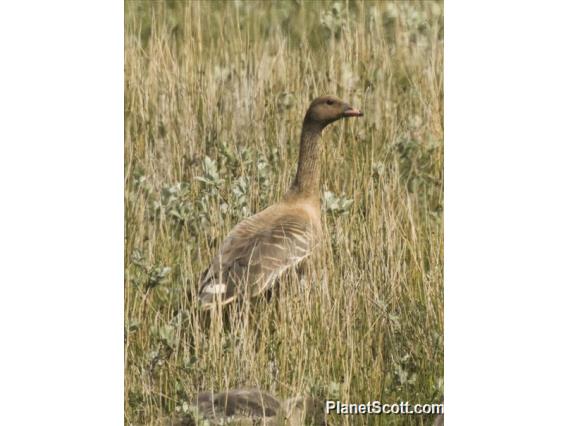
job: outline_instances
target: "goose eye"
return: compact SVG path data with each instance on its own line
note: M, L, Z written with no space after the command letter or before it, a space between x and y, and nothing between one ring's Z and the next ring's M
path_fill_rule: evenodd
M333 105L334 101L332 100L328 100L325 102L329 105Z

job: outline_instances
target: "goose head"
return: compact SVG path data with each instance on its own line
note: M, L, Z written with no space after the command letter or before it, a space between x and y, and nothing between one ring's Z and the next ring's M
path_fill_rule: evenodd
M319 124L322 128L342 118L355 117L363 116L363 114L360 110L353 107L346 102L332 95L326 95L317 98L311 103L304 120L309 123Z

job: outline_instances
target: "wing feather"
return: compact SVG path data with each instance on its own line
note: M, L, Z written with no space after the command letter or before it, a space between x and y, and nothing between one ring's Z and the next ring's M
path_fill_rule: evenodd
M237 298L255 296L270 288L280 275L309 255L316 244L316 235L312 222L307 215L292 214L286 211L282 212L270 208L241 222L232 230L223 242L219 251L213 260L200 286L199 296L204 308L211 307L217 300L222 304L229 303Z
M280 403L276 398L269 394L253 388L245 388L243 389L236 389L213 394L208 392L203 392L199 394L197 399L198 409L201 414L208 419L239 418L259 419L273 417L275 416L280 408Z

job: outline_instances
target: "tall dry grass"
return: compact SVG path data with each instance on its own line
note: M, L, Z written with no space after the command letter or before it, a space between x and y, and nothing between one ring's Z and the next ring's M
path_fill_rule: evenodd
M283 398L303 394L352 402L438 402L443 392L443 5L438 2L323 2L154 2L126 1L125 6L125 281L125 423L130 424L159 424L159 419L184 410L198 391L256 385ZM366 112L364 118L333 124L324 134L323 184L325 244L311 261L304 281L290 273L270 299L260 298L226 315L224 325L199 313L195 296L199 279L223 237L241 219L278 200L291 183L295 170L302 117L311 99L323 93L334 93ZM431 424L432 416L331 417L332 424Z

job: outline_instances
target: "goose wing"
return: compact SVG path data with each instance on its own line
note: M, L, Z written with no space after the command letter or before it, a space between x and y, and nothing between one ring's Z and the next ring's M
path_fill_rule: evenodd
M314 245L314 233L308 216L283 212L270 208L241 222L227 236L202 281L200 287L199 296L204 308L209 308L217 301L224 305L237 298L255 296L268 289L281 274L310 254Z
M238 419L258 419L275 417L280 407L280 403L276 398L269 394L253 388L245 388L243 389L236 389L218 393L202 392L198 395L197 402L198 410L201 415L209 420L222 420L227 418Z

